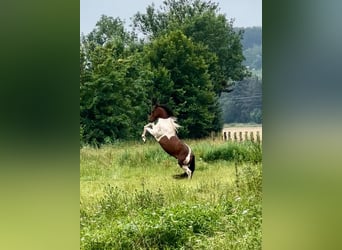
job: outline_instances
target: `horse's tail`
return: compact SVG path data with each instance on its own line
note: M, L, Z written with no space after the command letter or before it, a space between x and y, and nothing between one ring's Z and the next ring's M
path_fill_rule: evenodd
M192 159L191 159L189 168L192 172L192 176L195 170L195 155L193 155Z

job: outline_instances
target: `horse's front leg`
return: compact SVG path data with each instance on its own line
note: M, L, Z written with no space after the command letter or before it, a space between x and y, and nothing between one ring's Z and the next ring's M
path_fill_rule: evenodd
M154 124L153 123L149 123L145 125L143 131L142 135L141 136L143 141L146 142L146 138L145 135L147 131L151 134L152 134L151 132L151 128L148 127L152 127L152 129Z

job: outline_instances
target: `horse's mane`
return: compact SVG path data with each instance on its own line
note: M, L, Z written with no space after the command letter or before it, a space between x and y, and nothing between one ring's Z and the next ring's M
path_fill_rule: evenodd
M177 118L175 117L171 117L172 124L174 129L175 129L176 132L178 132L178 128L182 127L177 123Z
M163 108L167 113L169 115L167 116L174 117L174 114L172 110L167 106L162 104L159 104L155 106Z

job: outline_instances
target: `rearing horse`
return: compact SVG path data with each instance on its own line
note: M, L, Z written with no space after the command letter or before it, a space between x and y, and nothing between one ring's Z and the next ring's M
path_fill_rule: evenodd
M172 111L164 105L155 105L155 106L149 117L149 123L145 126L142 135L143 142L147 141L145 135L147 131L152 135L153 135L163 149L170 155L176 158L180 167L186 172L182 174L173 176L176 178L186 178L191 179L193 174L195 170L195 156L192 151L190 147L179 139L177 135L177 129L181 126L176 123L176 119L173 115ZM158 121L155 123L153 122Z

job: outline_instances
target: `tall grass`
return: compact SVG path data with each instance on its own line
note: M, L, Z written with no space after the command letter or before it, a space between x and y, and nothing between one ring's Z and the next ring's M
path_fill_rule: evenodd
M196 155L196 170L192 180L175 180L170 177L177 171L183 172L177 165L177 161L162 151L157 143L151 141L146 144L133 142L107 146L100 149L86 148L81 148L81 203L80 207L81 215L81 249L261 249L261 184L262 174L260 145L231 143L209 140L187 141L192 148ZM235 166L239 169L236 176ZM236 183L237 176L239 183L238 187Z
M231 161L244 162L256 163L260 163L262 159L261 152L261 144L251 142L247 141L248 142L236 143L231 142L219 145L220 146L207 148L203 155L204 160L209 162L221 160Z

